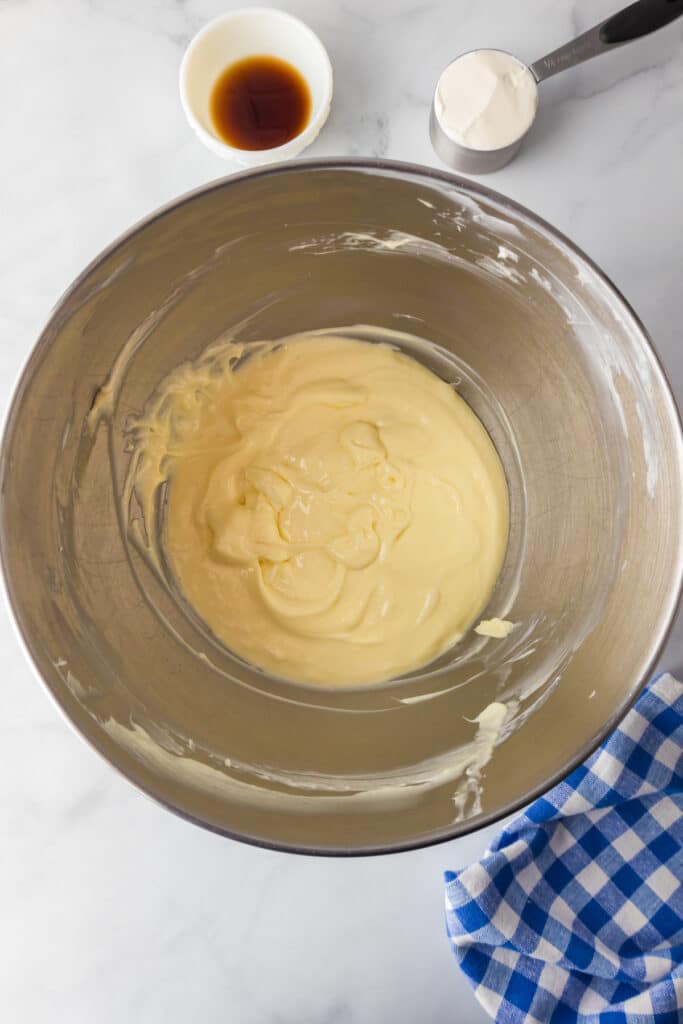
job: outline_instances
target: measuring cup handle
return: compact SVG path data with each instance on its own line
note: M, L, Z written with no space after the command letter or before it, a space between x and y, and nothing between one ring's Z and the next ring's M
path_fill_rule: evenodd
M530 66L536 81L540 82L566 69L662 28L683 14L683 0L638 0L627 7L613 15L570 42L552 52Z

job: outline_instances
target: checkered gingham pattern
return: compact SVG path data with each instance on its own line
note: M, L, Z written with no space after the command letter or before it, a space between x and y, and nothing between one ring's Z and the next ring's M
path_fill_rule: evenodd
M446 875L447 928L457 960L484 1008L502 1024L683 1024L683 685L667 674L651 683L614 733L583 765L508 826L497 838L481 862Z

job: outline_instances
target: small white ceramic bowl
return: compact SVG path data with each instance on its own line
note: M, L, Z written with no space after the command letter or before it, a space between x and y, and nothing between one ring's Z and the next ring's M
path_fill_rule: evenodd
M296 156L315 140L328 116L333 90L332 67L325 47L312 30L297 18L285 12L270 8L245 8L231 11L212 20L194 37L184 55L180 70L180 95L184 111L192 128L206 146L221 157L243 167L260 165ZM275 56L295 66L307 81L311 94L311 113L305 128L295 137L281 146L263 150L243 150L230 145L217 136L210 115L210 95L215 82L226 67L244 58L257 55Z

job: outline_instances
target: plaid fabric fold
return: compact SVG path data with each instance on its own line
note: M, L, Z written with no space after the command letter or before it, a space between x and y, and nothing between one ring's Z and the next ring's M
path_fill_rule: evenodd
M502 1024L683 1024L683 685L667 674L650 683L626 718L595 754L500 833L481 861L446 876L447 928L456 958L484 1008Z

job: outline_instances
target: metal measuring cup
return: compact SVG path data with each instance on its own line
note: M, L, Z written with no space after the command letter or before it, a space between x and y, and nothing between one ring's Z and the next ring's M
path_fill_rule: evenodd
M551 76L656 31L683 15L683 0L638 0L529 66L512 55L508 54L520 67L531 75L537 86ZM535 113L530 123L516 139L503 147L485 150L469 147L456 140L446 131L438 116L437 95L441 79L450 66L469 54L460 54L442 73L436 86L430 114L430 137L434 150L441 159L452 168L470 174L485 174L502 168L517 154L535 119Z

